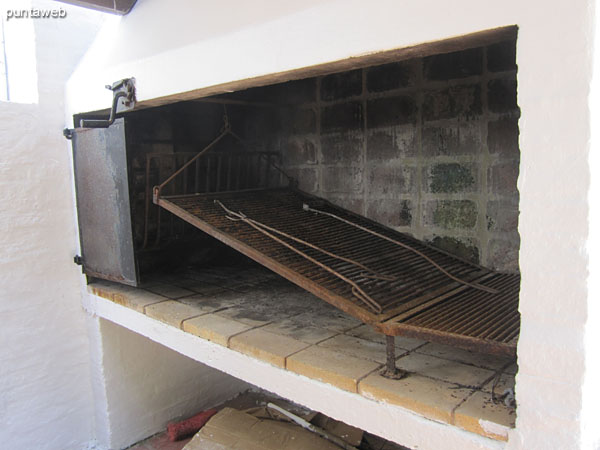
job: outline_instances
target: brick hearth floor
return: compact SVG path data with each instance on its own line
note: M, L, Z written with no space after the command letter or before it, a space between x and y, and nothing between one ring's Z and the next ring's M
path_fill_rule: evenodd
M90 292L199 337L279 367L335 386L374 400L398 405L430 419L444 422L498 440L506 440L509 428L514 427L516 414L514 409L492 399L492 387L497 395L514 386L514 377L517 367L513 360L475 353L443 345L402 337L396 338L398 367L409 371L411 375L401 380L391 380L381 377L379 373L385 361L385 338L357 320L274 274L259 267L243 269L214 268L160 276L138 288L102 281L95 282L87 286ZM487 421L493 423L492 427L486 426Z

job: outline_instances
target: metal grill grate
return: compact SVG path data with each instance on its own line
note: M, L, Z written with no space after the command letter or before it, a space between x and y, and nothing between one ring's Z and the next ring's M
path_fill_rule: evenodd
M498 274L435 249L417 240L338 207L324 200L290 189L271 189L187 195L157 198L159 205L323 299L389 335L411 335L439 341L450 341L462 346L497 353L513 353L519 324L517 307L519 276ZM328 212L413 248L465 282L476 282L498 289L498 294L484 292L451 279L418 254L332 217L304 210L305 203L317 210ZM230 210L285 234L276 234L280 242L242 221L234 221L215 200ZM349 280L375 302L373 306L365 303L350 283L344 280ZM330 255L314 248L325 249ZM326 270L311 259L330 269Z

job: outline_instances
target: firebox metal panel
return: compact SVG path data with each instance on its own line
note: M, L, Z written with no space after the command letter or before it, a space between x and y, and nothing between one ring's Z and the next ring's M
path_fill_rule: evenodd
M108 128L79 128L74 131L72 139L76 194L83 270L86 275L137 286L138 281L132 231L128 175L126 155L125 124L122 118L117 120Z

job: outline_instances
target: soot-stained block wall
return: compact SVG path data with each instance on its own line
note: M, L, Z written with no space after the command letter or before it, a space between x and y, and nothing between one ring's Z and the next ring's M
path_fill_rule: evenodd
M125 125L133 236L139 272L143 282L152 278L155 271L173 270L183 266L202 264L224 257L230 262L237 261L236 252L223 245L191 225L160 208L152 203L152 188L164 181L184 164L214 141L222 132L225 110L221 104L190 101L132 112L126 115ZM205 187L206 183L206 165L201 167L194 164L185 173L179 176L164 188L163 195L191 193L195 186ZM215 145L211 152L236 152L244 149L232 136L226 136ZM226 109L228 119L237 124L244 123L243 118L249 115L247 109L233 105ZM213 161L213 170L218 165Z
M263 108L255 112L245 125L245 133L269 149L281 152L283 168L298 180L300 188L389 226L428 241L441 248L491 268L504 271L518 271L519 236L517 231L519 195L516 186L519 169L518 126L519 110L516 99L515 41L507 41L485 47L392 63L246 91L242 96L247 99L271 100L289 106L274 113Z

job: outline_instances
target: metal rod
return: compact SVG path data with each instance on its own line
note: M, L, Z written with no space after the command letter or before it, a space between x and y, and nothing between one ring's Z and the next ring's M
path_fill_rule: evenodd
M395 361L395 336L386 336L386 352L387 356L386 363L386 368L388 372L395 372L397 369Z
M200 167L200 160L198 159L197 158L195 166L194 185L194 192L197 193L198 193L199 189Z
M217 192L221 191L221 176L223 160L223 156L219 153L217 156L217 171L215 192Z
M80 119L80 126L84 128L107 128L114 123L116 117L116 113L118 102L120 98L129 96L127 92L120 91L115 93L114 94L112 105L108 119L95 120L89 119Z
M212 155L209 155L207 158L206 175L206 187L205 192L208 193L210 192L210 176L211 172L210 171L211 165Z
M183 166L169 177L165 181L159 185L154 187L154 194L156 201L160 196L160 194L163 187L183 171L191 164L197 160L201 156L216 145L223 137L229 133L228 128L216 138L201 151Z
M386 366L385 370L380 375L386 378L399 380L407 375L407 372L402 370L398 369L396 365L395 342L395 336L386 335Z

